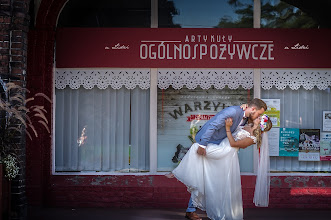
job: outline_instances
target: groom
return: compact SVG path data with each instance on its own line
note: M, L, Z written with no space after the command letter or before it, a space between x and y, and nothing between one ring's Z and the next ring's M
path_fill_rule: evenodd
M195 139L199 146L197 153L203 156L206 155L206 149L209 143L218 144L225 138L227 137L225 127L225 119L232 118L233 124L231 127L231 134L235 131L239 125L245 125L249 117L252 121L254 120L263 114L267 107L266 103L260 99L255 98L249 103L248 108L244 110L239 106L234 106L226 108L216 114L216 115L203 125L196 135ZM196 212L196 208L194 207L192 202L192 198L190 198L188 206L185 217L191 220L200 220L200 219Z

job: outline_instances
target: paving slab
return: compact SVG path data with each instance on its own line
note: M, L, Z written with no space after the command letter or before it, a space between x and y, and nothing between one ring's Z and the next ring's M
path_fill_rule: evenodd
M28 212L28 219L35 220L173 220L184 220L185 213L185 209L127 209L101 208L45 208L29 207ZM283 209L261 208L254 208L250 209L244 209L244 220L331 220L331 210L321 209ZM208 220L205 212L197 211L203 220Z

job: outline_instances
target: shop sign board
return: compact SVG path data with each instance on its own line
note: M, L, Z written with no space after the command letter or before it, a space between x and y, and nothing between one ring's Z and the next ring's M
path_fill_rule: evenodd
M56 68L116 67L121 68L331 68L328 54L331 50L331 29L255 29L251 28L237 29L228 29L214 28L208 29L188 28L73 28L58 28L56 35Z

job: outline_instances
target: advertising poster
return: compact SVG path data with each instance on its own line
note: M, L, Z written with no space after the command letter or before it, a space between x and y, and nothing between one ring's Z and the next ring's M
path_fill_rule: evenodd
M293 157L297 157L299 153L299 129L293 128L280 128L279 143L279 156L286 156Z
M320 129L300 129L299 148L299 160L302 161L320 161Z
M323 131L331 131L331 111L323 111Z
M268 134L269 152L269 156L279 156L279 144L280 128L272 128L271 130L267 132Z
M330 161L331 159L331 133L323 132L321 132L320 147L320 160L323 161Z
M270 118L272 122L274 128L275 127L280 127L280 99L263 99L263 100L267 105L268 109L265 112Z

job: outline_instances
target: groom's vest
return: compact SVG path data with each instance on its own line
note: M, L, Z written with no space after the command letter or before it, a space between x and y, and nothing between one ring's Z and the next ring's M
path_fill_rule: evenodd
M202 145L206 146L210 143L219 144L226 136L227 138L225 127L225 119L230 118L232 118L233 122L233 124L230 129L231 129L232 134L234 132L243 118L244 114L244 111L239 107L241 106L233 106L226 108L219 112L207 122L203 125L196 135L195 138L196 142Z

